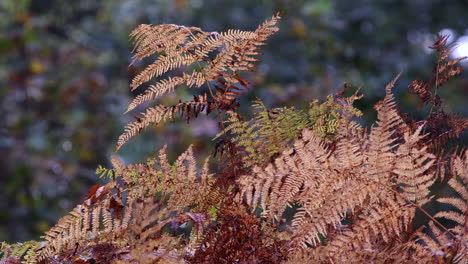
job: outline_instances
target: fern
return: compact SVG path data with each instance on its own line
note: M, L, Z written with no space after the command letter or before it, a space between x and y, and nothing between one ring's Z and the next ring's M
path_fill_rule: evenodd
M387 86L387 97L376 106L378 113L378 126L372 128L368 136L361 136L353 131L341 131L335 150L330 149L324 141L307 129L302 132L302 138L296 141L293 148L285 149L276 160L263 168L255 167L252 175L246 175L239 180L242 195L254 210L259 203L266 216L268 214L275 219L281 219L286 207L296 203L302 206L293 219L292 225L296 228L294 238L315 245L320 242L319 234L326 235L327 226L338 228L350 210L355 214L389 221L386 225L404 229L399 223L399 215L405 219L406 227L410 221L411 211L403 210L404 201L422 203L429 193L428 189L434 178L428 171L434 161L434 157L417 148L415 144L421 137L418 131L412 135L406 133L402 143L397 143L395 131L404 129L404 123L396 111L390 90L395 80ZM375 230L382 230L381 223L366 222L367 229L363 229L363 242L372 243L367 230L372 227L375 235L386 235ZM397 218L380 218L384 214L392 215ZM350 135L358 136L357 140L350 139ZM351 121L341 120L343 126ZM401 209L390 213L390 208ZM349 127L360 130L355 124ZM409 161L407 155L412 155Z
M214 206L222 201L221 194L213 184L213 180L208 172L207 161L201 171L197 171L192 146L185 152L172 164L167 160L164 147L159 153L159 158L151 159L145 164L136 164L123 167L115 158L113 162L120 176L105 186L98 186L92 187L84 203L78 206L68 215L60 219L57 224L43 235L45 242L38 251L38 260L45 260L55 255L72 250L76 247L83 249L82 245L93 246L109 243L114 247L119 248L128 243L132 245L130 257L139 260L147 259L149 254L156 245L161 249L166 248L154 259L179 258L184 252L176 253L177 249L182 247L178 237L164 235L163 227L177 221L194 222L193 232L204 228L209 218L208 211ZM162 240L154 237L167 237ZM106 173L111 170L101 169Z
M234 112L228 112L228 118L225 122L226 127L215 136L214 140L218 139L226 134L231 135L232 142L242 149L245 154L243 157L243 166L247 168L257 165L261 166L288 146L290 146L292 141L299 138L303 129L310 128L316 135L329 141L333 140L337 137L338 126L342 116L343 107L334 96L330 95L325 102L320 104L317 99L311 102L306 110L295 109L294 107L285 107L269 110L260 99L255 100L252 106L256 111L254 117L248 121L241 121L240 117ZM353 116L360 116L361 112L352 106L350 110Z
M424 244L428 245L433 254L446 261L452 259L457 263L464 263L468 261L468 257L466 253L468 250L468 234L467 230L468 222L467 214L468 210L468 150L462 156L454 155L451 158L451 166L450 179L448 183L456 193L458 197L443 197L436 200L440 203L450 205L453 209L436 213L433 217L440 221L447 220L455 224L452 228L441 230L440 226L431 225L429 230L433 233L433 237L420 233L420 239ZM462 243L453 243L453 238L460 241Z
M131 33L135 47L134 62L154 54L158 54L156 60L133 79L131 86L133 90L155 77L159 77L168 72L185 66L196 65L197 69L188 72L183 72L182 76L174 76L159 80L155 85L151 85L143 94L137 96L129 105L127 112L131 111L144 102L156 99L165 94L172 92L178 87L184 84L189 88L194 87L200 88L204 84L208 84L210 99L207 92L191 101L171 106L158 105L147 109L140 120L129 124L125 127L125 131L119 138L116 148L116 151L131 138L151 124L156 124L172 118L177 111L181 111L189 121L191 114L197 115L205 109L209 112L214 108L221 110L236 109L236 98L247 90L248 82L244 81L237 73L241 71L252 71L255 67L252 62L259 60L253 57L260 54L258 50L270 36L278 30L275 25L281 16L277 14L261 25L254 31L229 30L223 33L213 32L207 32L195 27L189 27L167 24L154 26L148 25L141 25ZM217 90L212 92L212 84Z
M108 178L112 180L115 180L116 176L116 172L115 171L111 169L107 169L99 165L95 172L98 176L99 174L99 178Z
M38 256L36 251L40 247L40 243L36 241L27 241L27 242L12 244L14 245L10 245L4 242L0 243L0 263L14 263L29 264L33 264L37 263Z
M455 46L447 46L448 35L437 35L436 42L430 47L438 52L438 58L434 70L434 74L430 80L426 82L419 79L412 82L408 87L409 91L417 95L421 100L421 106L427 103L431 104L433 107L440 108L442 104L440 97L436 94L438 89L454 76L460 74L464 69L460 66L456 64L464 60L468 57L462 57L451 60L447 60L451 52Z
M456 138L467 128L464 118L449 117L445 123L440 120L446 116L441 109L437 88L462 70L455 64L462 59L447 61L450 48L445 47L446 38L440 36L433 47L439 54L435 75L428 83L415 82L409 87L426 103L430 103L436 111L424 123L402 118L391 91L399 76L386 85L384 98L374 106L377 113L376 124L366 129L353 119L363 114L352 105L363 96L357 92L346 98L339 94L328 96L325 102L312 101L306 109L290 107L268 109L260 99L253 102L254 118L244 121L236 111L239 97L249 89L248 83L239 76L238 71L251 71L260 46L276 31L279 13L253 31L229 30L225 33L205 32L198 28L167 24L158 26L142 25L131 34L135 42L134 61L156 54L156 60L132 80L132 90L156 77L161 78L133 100L127 111L170 92L182 85L199 88L206 84L208 90L192 100L170 106L158 105L148 108L137 121L129 123L117 143L117 150L141 130L151 125L173 120L178 113L188 120L202 113L217 112L222 130L217 136L217 151L222 152L216 173L211 173L208 158L198 170L194 148L190 147L173 162L168 161L165 145L154 158L149 158L147 162L127 165L116 156L111 158L113 169L98 167L95 172L102 178L109 178L109 184L91 186L85 200L42 236L43 242L32 241L10 245L4 242L0 244L0 263L92 263L316 263L423 263L463 263L467 262L468 152L464 147L457 151L436 151L447 138ZM433 189L437 178L453 190L453 195L434 198ZM423 208L432 201L445 206L443 210L430 214ZM428 221L415 230L417 212L425 215ZM447 131L434 135L434 124L447 124ZM161 77L176 69L183 73L179 76ZM225 110L227 121L220 120Z
M447 45L448 36L444 35L437 35L436 41L430 48L434 49L437 53L438 58L433 68L433 74L429 80L425 81L418 79L413 81L408 87L408 91L418 96L421 101L419 108L426 104L430 104L430 109L425 120L427 129L431 133L424 140L432 152L438 152L442 151L442 147L450 140L459 138L468 127L468 119L455 114L448 114L444 111L443 102L438 94L438 90L454 76L460 74L463 70L462 66L456 65L460 62L468 58L468 57L462 57L449 60L449 55L456 45ZM418 126L418 122L410 119L406 122L414 129Z

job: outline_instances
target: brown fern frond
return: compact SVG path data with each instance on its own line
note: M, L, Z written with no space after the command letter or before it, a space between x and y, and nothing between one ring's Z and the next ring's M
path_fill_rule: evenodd
M185 225L189 222L193 223L192 232L202 235L209 219L209 211L213 205L219 203L222 199L217 190L213 185L213 180L208 171L208 160L201 171L197 171L192 146L178 157L174 164L170 164L165 153L166 146L159 151L159 158L147 164L138 164L126 169L123 176L132 187L129 191L129 196L136 197L132 206L133 213L132 220L127 231L131 236L133 240L131 244L130 253L136 260L150 263L181 260L187 253L183 248L187 249L187 245L180 241L181 238L174 235L179 227ZM172 235L168 236L167 231L163 231L165 227L170 227ZM133 172L137 172L136 178L132 178ZM193 240L191 246L195 246ZM156 194L158 198L154 200Z
M156 59L155 63L151 65L133 79L131 87L134 89L153 78L184 65L189 65L196 62L204 62L208 64L201 70L188 75L184 74L183 78L177 80L187 82L189 87L195 84L198 88L202 83L215 80L220 73L225 73L229 82L236 83L235 75L231 75L227 70L233 73L243 70L251 70L254 66L248 61L257 61L252 56L260 54L255 51L262 45L267 38L279 29L274 26L280 17L276 14L272 19L259 26L254 32L248 31L230 30L225 33L205 32L198 28L170 25L160 25L156 26L144 25L139 26L131 35L134 39L136 53L133 60L139 60L152 54L160 52L165 52ZM158 87L154 87L153 91L160 94L165 93L159 89L172 90L176 85L166 88L163 82ZM212 61L208 61L208 54L220 48L220 51ZM156 98L157 94L151 95L147 94L147 98Z
M376 249L366 244L359 246L353 247L352 250L344 250L336 251L335 248L324 247L310 248L299 250L289 257L285 264L308 263L347 263L351 261L357 263L400 263L404 264L423 263L435 263L430 255L428 255L426 250L418 245L414 245L410 243L406 243L398 241L394 246Z
M215 149L213 153L213 157L220 156L219 161L220 159L218 171L219 179L216 183L223 185L228 186L234 183L240 175L245 174L246 172L244 164L244 155L243 157L244 150L242 149L231 140L224 138L218 141L215 146Z
M140 60L157 52L176 50L191 34L191 32L200 31L200 29L195 27L187 27L170 24L166 24L154 26L144 24L137 27L130 35L134 43L134 62Z
M296 251L286 263L336 263L347 262L351 256L354 261L384 263L400 262L405 263L463 263L466 259L467 240L466 221L467 196L468 191L466 187L467 163L464 155L452 156L451 177L449 183L459 194L460 198L447 197L438 199L439 202L453 206L455 210L438 212L433 216L439 221L448 220L455 224L452 228L447 229L438 222L430 222L428 231L411 233L411 223L416 209L411 203L420 197L419 203L423 203L428 193L427 187L433 184L433 174L430 168L435 158L423 148L418 148L417 143L423 136L419 135L422 127L418 131L412 133L406 132L392 151L397 158L395 169L396 178L387 179L388 183L370 181L360 187L365 189L372 185L375 189L367 191L361 203L353 206L353 197L359 196L358 192L351 196L346 195L346 189L352 189L356 183L344 182L339 189L330 186L329 189L338 194L326 199L337 205L324 204L318 207L320 196L326 195L321 190L319 196L313 196L313 193L306 194L308 198L306 203L299 202L300 207L293 220L294 239L300 238L314 247ZM343 210L347 210L348 217L344 218L349 224L345 226L340 225L340 219L334 220L336 231L331 232L329 227L334 224L320 218L332 218L334 213L329 211L338 209L342 205ZM401 192L383 191L379 188L396 188L393 182L401 183ZM358 175L367 173L370 164L364 163L356 167L367 167L365 171L351 172ZM343 175L346 171L340 170L341 164L332 164L337 174ZM334 178L333 173L327 172L327 178ZM349 170L354 167L348 165L344 167ZM401 167L407 168L402 172L397 168ZM323 180L313 184L317 187ZM360 181L359 177L355 177L353 181ZM307 205L313 201L314 207ZM316 209L321 213L313 213Z
M406 117L405 121L412 131L416 131L422 124L425 124L425 132L430 132L418 143L422 146L426 146L429 152L437 155L438 159L435 165L435 170L439 178L443 178L444 172L448 165L447 163L450 159L444 153L451 153L446 147L449 142L456 140L468 129L468 120L464 117L454 114L449 114L444 111L441 98L437 95L438 89L454 76L462 72L462 68L456 64L468 57L464 57L448 60L449 55L456 45L447 46L447 42L448 36L438 35L435 42L431 47L437 51L438 57L433 70L433 76L428 81L416 80L411 83L408 87L409 91L417 95L421 101L420 108L425 104L432 105L424 120L416 121Z
M432 167L436 160L434 155L427 152L427 147L419 148L417 143L425 136L420 134L424 126L420 126L412 135L407 132L404 135L404 143L400 144L396 153L397 157L395 164L395 168L393 171L396 175L396 180L402 184L403 193L402 195L409 201L419 204L424 204L429 194L429 187L433 185L435 178L434 172L429 170Z
M125 126L125 132L121 135L119 137L116 147L116 152L128 141L142 130L151 125L156 125L167 120L172 121L177 113L186 118L187 122L193 117L197 117L201 112L206 111L207 114L211 112L215 105L213 102L209 102L206 94L198 96L194 96L194 100L185 102L181 102L172 106L157 105L157 106L148 108L137 121L130 123Z
M363 151L365 147L367 135L365 129L361 127L358 123L352 120L353 116L358 116L354 107L353 106L354 101L361 99L364 95L359 95L357 90L352 96L343 100L343 108L342 117L339 123L337 132L339 137L347 140L339 140L337 143L337 153L336 157L338 166L350 169L354 167L359 166L364 162L364 153ZM351 159L348 157L354 157Z
M120 158L116 156L112 156L111 158L111 162L114 168L118 175L121 175L125 167L125 165L124 163Z
M468 257L466 254L468 247L466 240L467 239L466 232L455 238L451 235L437 227L433 222L429 222L429 227L416 233L417 234L415 242L409 244L409 246L416 249L421 248L425 254L427 259L434 263L466 263Z
M241 79L241 77L237 74L232 75L240 85L235 85L231 83L227 82L222 78L219 78L213 86L215 87L216 91L213 98L217 103L217 107L224 110L237 110L238 106L239 106L237 102L238 97L246 93L249 89L247 81ZM225 74L221 74L222 76L226 76Z
M276 238L271 238L273 231L262 226L258 218L248 213L241 205L229 205L222 206L220 213L221 217L218 221L217 225L211 226L205 237L201 243L200 249L196 251L194 255L186 258L191 263L273 263L280 263L286 259L286 251L284 246L286 241L282 241Z
M146 101L153 100L167 93L172 92L178 87L185 84L190 88L194 86L200 88L203 84L207 84L213 104L205 105L210 110L214 108L221 110L238 109L237 98L248 91L248 83L239 76L238 71L252 71L256 65L252 63L259 60L254 57L260 54L258 50L272 34L279 30L275 25L281 17L277 14L261 25L254 31L229 30L223 33L213 32L205 32L199 28L181 26L169 24L153 26L149 25L141 25L131 33L135 45L133 63L153 54L157 55L156 60L133 78L131 85L132 90L156 77L159 77L171 71L178 69L182 71L181 76L170 76L160 80L140 94L131 102L126 111L131 111ZM168 119L175 112L181 110L188 111L186 116L190 117L191 106L196 102L188 102L169 107L158 105L148 109L143 114L142 120L128 124L117 142L116 150L119 150L122 145L151 123L158 123ZM195 68L185 73L184 69L187 65ZM216 87L216 94L211 89L211 83ZM196 107L200 107L202 103L198 103ZM200 112L195 110L195 116Z
M369 137L369 150L367 153L367 158L370 165L369 173L373 174L378 178L389 178L390 176L389 165L394 164L396 156L392 152L396 145L396 135L398 131L407 131L406 126L399 114L396 108L394 98L391 89L400 75L399 75L385 87L386 95L384 99L376 104L374 107L377 111L377 122L376 120L377 127L372 127Z
M25 260L32 263L37 254L40 263L215 263L427 263L464 263L468 261L468 150L464 147L442 151L440 145L461 135L468 126L467 119L447 115L443 111L436 89L462 70L456 64L464 58L447 61L452 47L446 47L447 37L439 36L433 47L440 54L432 78L429 82L415 81L410 87L424 103L432 104L428 119L422 122L404 121L397 108L392 91L399 75L387 85L385 98L373 106L377 112L376 124L366 129L353 119L361 114L352 104L361 97L357 92L347 98L330 95L325 103L311 102L308 111L297 110L293 107L269 109L258 99L254 105L258 112L252 120L244 121L233 110L237 109L239 98L249 90L248 83L239 75L239 71L252 71L261 46L277 29L278 14L252 31L229 30L223 33L205 32L199 28L174 25L140 26L131 35L135 42L134 62L155 54L157 59L132 80L132 90L157 77L161 78L132 101L127 111L170 92L183 85L200 88L205 85L209 90L191 100L170 106L158 105L149 108L134 122L127 125L117 144L117 150L141 130L151 125L173 120L178 113L188 120L216 109L222 130L216 137L224 136L216 150L222 154L216 177L210 174L208 158L202 168L197 168L196 153L192 145L173 162L168 159L165 145L155 158L150 158L144 163L126 165L116 157L112 157L113 170L98 167L97 173L109 176L112 181L105 185L96 185L90 188L84 202L63 218L43 236L44 240L25 247L0 243L0 262L18 262L28 250ZM430 214L422 207L430 202L440 205L441 210ZM433 191L438 176L449 192ZM420 225L416 212L421 212L429 219ZM224 112L229 117L226 124L220 118ZM178 76L165 76L174 71Z
M138 200L133 205L133 210L135 213L135 217L127 231L129 236L132 247L130 250L131 255L137 260L150 259L154 262L167 257L172 258L177 258L177 254L172 250L177 247L178 242L176 237L164 236L162 228L166 225L169 224L172 219L169 215L169 209L164 207L162 201L150 201ZM157 250L157 254L151 254L151 253L155 247ZM147 261L147 263L152 263L151 261Z
M415 208L396 196L394 200L388 200L377 205L371 208L362 214L358 215L355 221L342 233L335 236L327 246L327 251L331 254L341 254L345 252L349 252L359 248L367 248L376 251L383 251L383 249L397 239L410 228Z
M160 151L158 159L151 159L146 163L125 166L114 157L113 162L120 178L104 186L96 185L91 188L83 204L78 206L68 215L59 220L55 226L45 233L43 245L37 251L40 260L46 262L53 257L64 261L73 257L76 252L82 252L92 247L107 243L115 249L126 249L125 257L128 261L133 260L142 261L146 259L153 263L157 260L181 260L187 252L179 249L186 247L177 235L173 234L169 236L163 227L171 226L174 231L191 221L193 232L203 234L211 217L217 217L213 207L218 206L224 198L218 188L213 184L214 180L208 170L208 159L201 170L197 170L193 149L191 146L171 165L167 159L164 148ZM158 251L153 251L157 245Z
M375 106L379 118L368 134L356 123L350 120L352 116L351 105L356 98L351 98L344 108L344 113L339 125L338 137L331 146L307 129L302 132L302 138L295 141L293 148L286 149L275 160L264 167L254 166L252 174L243 175L238 181L241 190L240 195L254 210L260 205L264 215L279 221L288 206L298 205L299 207L292 220L293 234L293 242L318 246L330 230L343 228L341 223L353 215L353 236L348 235L350 243L355 238L365 243L372 243L372 235L388 243L393 235L397 237L408 227L414 212L414 204L423 204L427 199L429 188L434 182L434 174L432 168L435 161L434 155L427 153L427 149L419 146L419 142L425 135L420 135L422 127L412 133L398 113L391 90L398 76L386 88L386 97ZM359 224L361 218L363 223Z
M443 111L439 111L431 114L428 118L426 122L428 128L431 133L427 139L425 139L427 146L435 152L440 151L442 147L449 141L454 139L458 139L468 128L468 119L464 117L453 114L448 114Z
M438 59L433 70L434 74L429 81L425 82L419 79L415 80L408 86L408 90L412 93L416 94L421 99L420 109L425 103L430 103L433 107L440 108L442 103L440 98L437 94L438 88L443 85L454 76L460 74L463 70L462 66L455 65L468 57L464 57L448 60L449 55L455 46L447 46L448 35L438 35L434 43L430 48L435 49L438 54ZM432 90L434 86L434 92Z
M102 200L97 201L90 205L79 205L69 214L61 218L54 227L45 233L42 237L45 241L42 247L38 249L38 258L40 261L50 257L70 250L80 244L89 243L93 244L93 238L97 238L102 239L104 231L106 234L117 233L123 228L108 211L110 207L110 195ZM105 186L105 188L116 188L113 182Z
M448 184L456 193L458 197L443 197L436 200L440 203L452 206L453 210L441 211L434 215L435 218L449 220L455 223L455 226L449 229L452 232L460 236L466 236L467 232L468 218L468 154L468 150L462 155L452 155L449 174L450 180L449 178Z
M127 113L146 101L154 100L155 99L166 93L171 92L178 86L184 83L184 79L181 77L169 77L166 79L161 80L154 85L151 85L144 93L137 96L129 105L125 113Z
M468 150L465 150L465 151L462 155L458 156L452 158L452 163L453 161L452 168L453 177L449 182L450 186L461 195L461 196L464 200L468 200L468 195L466 187L467 187L466 182L468 179ZM456 180L456 176L460 176L460 181Z

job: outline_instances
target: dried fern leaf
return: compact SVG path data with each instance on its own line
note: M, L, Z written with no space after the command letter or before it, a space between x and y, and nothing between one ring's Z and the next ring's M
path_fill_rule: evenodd
M248 89L247 83L238 75L238 71L252 71L255 67L253 63L258 60L254 57L260 54L258 50L272 34L278 31L276 24L281 17L278 13L261 25L254 31L229 30L223 33L213 32L205 32L199 28L167 24L154 26L148 25L141 25L130 34L135 46L134 51L133 63L156 53L156 60L133 78L131 85L132 90L156 77L160 77L178 69L182 74L161 79L146 89L131 102L126 111L129 112L145 102L156 99L163 95L174 91L178 86L185 85L190 88L194 86L200 88L203 84L207 84L210 90L213 84L217 90L211 99L204 98L204 107L209 108L208 112L215 107L220 110L237 109L237 97L245 93ZM119 138L116 147L116 151L131 138L152 123L158 123L172 118L173 114L180 110L191 111L192 106L196 116L200 111L195 109L201 108L202 103L195 100L169 107L162 105L148 108L142 115L141 120L127 124L124 132ZM184 68L195 68L186 72Z

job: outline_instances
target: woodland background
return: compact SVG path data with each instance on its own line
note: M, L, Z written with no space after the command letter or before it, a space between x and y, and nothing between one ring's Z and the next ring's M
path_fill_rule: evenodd
M121 115L133 95L129 92L128 83L146 64L142 63L128 67L131 57L128 33L141 23L171 23L198 26L208 31L222 31L228 28L251 29L278 10L283 12L280 30L263 50L257 72L246 77L252 84L253 90L243 100L243 108L246 112L256 95L269 107L288 105L300 106L315 98L324 99L326 95L340 90L345 82L362 89L366 96L356 104L368 118L375 115L372 105L383 97L385 85L401 71L402 75L394 90L403 111L417 115L418 99L406 93L405 85L418 77L424 79L431 75L434 53L428 48L437 33L451 34L449 41L461 43L454 56L468 56L468 24L466 20L468 1L402 0L369 1L325 0L306 1L300 0L249 1L229 0L89 0L73 1L51 0L0 0L0 139L0 240L10 242L35 239L84 198L88 188L99 181L94 171L98 165L110 167L109 158L114 152L115 143L125 124L133 119L132 115ZM132 140L132 144L123 147L119 154L127 163L142 161L166 143L172 158L184 151L190 143L195 144L195 155L202 159L211 153L213 144L211 140L217 132L216 120L209 118L198 118L187 127L182 120L165 127L157 127ZM463 73L438 92L445 102L446 110L468 115L468 73ZM177 94L164 100L190 97L190 91L179 89ZM463 141L468 142L466 132ZM373 122L372 118L363 122Z

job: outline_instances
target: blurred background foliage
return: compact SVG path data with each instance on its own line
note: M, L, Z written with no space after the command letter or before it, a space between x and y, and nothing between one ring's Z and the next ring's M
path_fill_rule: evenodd
M468 46L467 1L419 0L348 1L344 0L256 0L86 0L74 1L52 0L0 0L0 158L0 241L5 240L9 242L36 239L60 217L70 210L85 197L87 189L99 180L94 172L98 164L111 168L108 160L125 123L134 120L134 114L122 115L133 94L129 91L128 84L132 77L145 66L143 62L129 67L131 46L128 40L128 33L140 23L169 23L199 26L208 31L223 31L231 28L252 29L280 9L284 18L280 24L281 31L268 42L256 72L245 76L252 84L252 91L243 100L242 111L247 112L255 95L261 98L268 107L288 105L300 106L315 98L324 100L326 95L341 90L345 82L361 88L366 97L358 103L370 122L375 114L371 106L384 95L383 87L398 73L402 71L402 76L395 89L403 110L417 116L416 110L419 103L416 97L404 93L408 84L415 78L427 79L431 74L435 54L428 48L438 32L450 34L450 42L461 42L453 56L467 55ZM165 143L174 156L192 143L201 159L213 150L211 139L217 132L217 122L212 118L202 117L186 125L184 121L154 128L129 142L119 153L126 163L143 161ZM467 115L468 75L464 73L439 91L447 110ZM180 88L176 95L162 99L168 102L190 96L191 92Z

